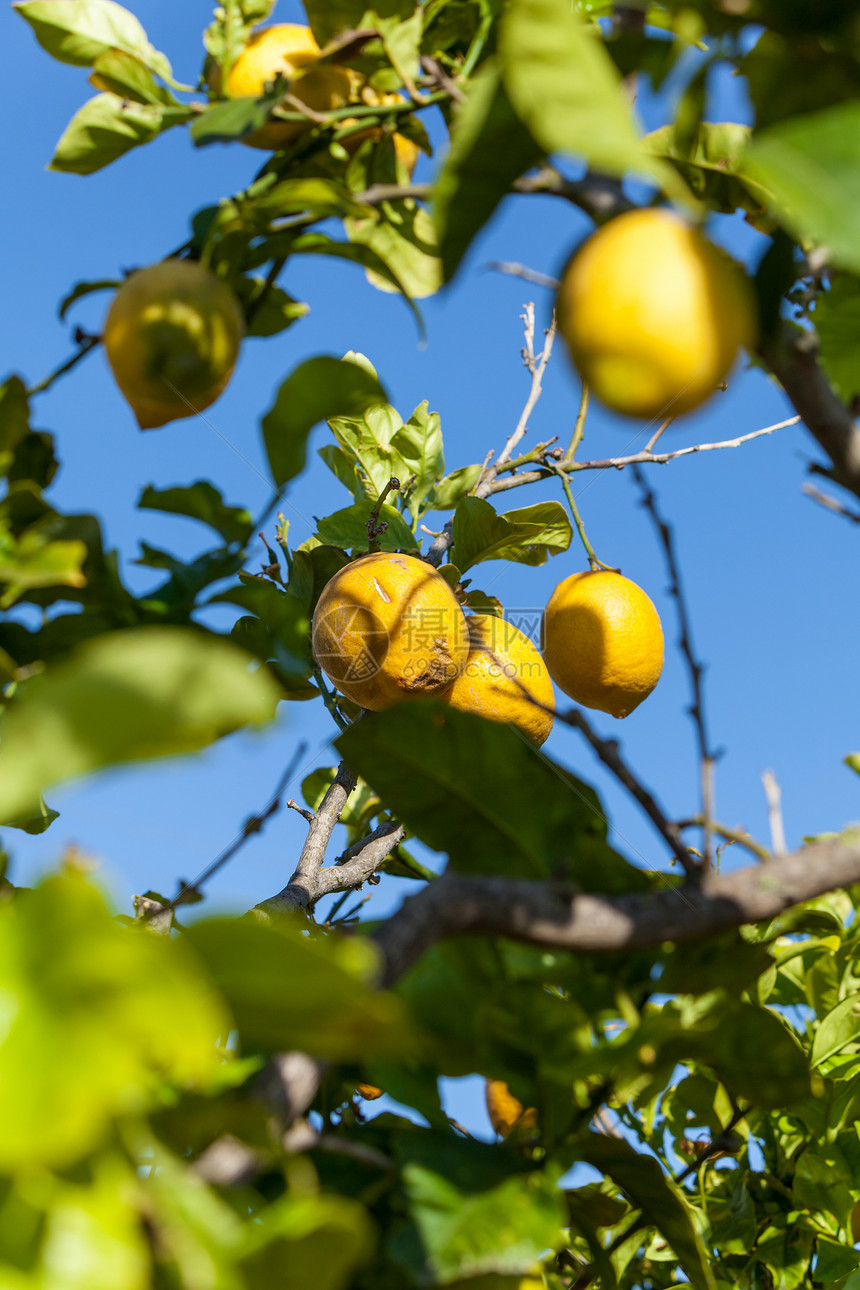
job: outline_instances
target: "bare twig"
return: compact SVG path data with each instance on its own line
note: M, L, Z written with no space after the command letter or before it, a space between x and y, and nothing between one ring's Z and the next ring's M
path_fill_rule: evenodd
M286 886L274 899L284 908L310 910L317 897L317 885L327 846L349 796L355 787L358 777L341 761L336 774L310 824L307 837L297 865Z
M762 775L762 780L768 807L769 824L773 853L777 856L783 856L786 852L786 843L784 825L781 806L781 790L772 770L765 770Z
M101 341L101 336L90 334L79 327L74 331L74 339L78 348L72 356L36 385L28 389L27 394L29 398L49 389L55 381L70 371L90 353Z
M661 465L680 458L703 452L734 448L787 427L797 424L801 419L796 416L770 426L730 440L694 445L664 453L655 454L645 450L632 455L586 461L564 461L564 469L569 473L591 470L621 469L637 465ZM493 493L510 489L548 477L550 473L548 466L506 479L496 479L492 489Z
M655 494L648 485L639 467L634 465L633 473L642 495L642 505L650 515L663 550L670 581L669 591L676 603L680 632L679 645L687 664L691 685L693 701L689 709L696 731L700 762L703 825L703 864L706 869L711 864L713 810L714 806L714 769L718 754L711 747L708 737L704 699L703 680L704 666L696 656L693 646L689 613L682 585L671 528L659 513Z
M633 205L624 195L620 181L597 175L588 174L581 180L576 181L568 180L552 167L546 166L534 175L524 176L514 182L513 189L517 193L540 194L560 197L579 207L597 223L602 223L622 212L631 209Z
M622 785L639 804L667 844L687 875L691 877L698 875L699 868L684 845L679 826L669 820L653 795L639 780L622 759L617 741L604 739L599 736L579 709L573 709L568 712L557 714L558 719L581 732L601 761L615 776Z
M551 289L558 289L560 284L558 279L531 269L519 263L511 262L489 261L485 267L511 276L515 276L531 283Z
M374 552L379 552L379 537L387 531L388 525L387 521L380 521L380 511L390 492L398 492L401 486L400 480L392 476L382 490L371 511L370 516L365 525L369 542L369 551Z
M190 883L181 883L176 896L168 904L150 912L162 919L165 911L173 911L178 906L196 900L206 882L235 856L251 837L261 832L267 821L280 810L282 795L296 773L297 769L307 752L307 745L303 743L297 749L281 777L271 798L262 811L248 818L236 838Z
M805 483L802 490L805 494L825 508L848 519L854 523L860 524L860 513L846 506L842 502L819 490L809 483Z
M443 939L463 934L496 935L535 945L586 953L630 950L698 939L743 925L762 922L822 894L860 882L860 846L836 839L806 847L795 853L726 874L706 873L700 883L611 898L572 892L570 885L446 873L406 901L374 934L386 958L385 984L396 982L431 946Z
M722 824L712 820L711 824L713 833L722 838L728 843L739 845L760 860L765 861L771 858L772 853L743 830L730 828ZM700 815L686 820L679 821L677 827L682 830L689 828L702 828L704 821Z
M436 83L439 88L445 91L454 101L462 103L466 101L466 96L457 84L448 74L436 58L426 55L421 57L420 64L422 68Z
M565 466L573 460L584 436L585 426L589 406L590 392L588 385L583 381L581 386L580 401L573 434L564 458Z

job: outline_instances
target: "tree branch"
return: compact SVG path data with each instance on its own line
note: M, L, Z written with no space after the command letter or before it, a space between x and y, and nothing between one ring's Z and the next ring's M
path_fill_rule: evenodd
M267 905L278 902L285 908L310 910L317 898L316 891L327 846L349 796L355 787L358 777L341 761L334 780L328 789L312 819L298 863L287 884L277 896L263 903Z
M762 346L761 354L773 374L779 381L809 430L829 456L833 466L832 478L860 498L860 430L850 410L844 406L828 382L817 361L817 342L813 333L803 333L775 344Z
M611 897L574 893L569 885L460 875L448 871L403 905L374 935L386 959L384 985L391 986L433 945L446 938L468 934L501 936L538 946L589 953L651 948L666 942L686 942L747 924L760 923L821 894L860 882L860 846L837 839L813 845L789 855L724 875L709 872L699 884L689 884L648 893Z

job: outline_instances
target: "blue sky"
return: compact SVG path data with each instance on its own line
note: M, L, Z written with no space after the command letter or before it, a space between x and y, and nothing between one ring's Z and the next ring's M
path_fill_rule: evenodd
M134 588L150 585L150 571L133 567L138 538L189 555L204 545L206 533L191 522L134 510L140 488L211 479L231 502L259 511L269 496L258 423L283 377L307 356L358 349L370 356L404 417L425 397L441 415L449 470L500 448L518 419L529 385L520 361L522 303L533 298L544 322L551 304L547 291L485 268L489 260L515 261L554 274L590 225L573 207L555 198L512 197L474 246L456 284L424 305L429 342L422 348L404 303L369 287L359 269L311 257L290 265L282 285L312 306L309 317L278 338L246 342L233 382L207 415L220 433L189 419L142 435L98 352L36 402L35 424L55 432L64 466L51 495L58 508L95 511ZM713 742L726 750L717 770L717 816L768 840L761 771L772 767L782 787L788 845L860 817L860 782L841 762L860 742L854 684L860 608L851 558L856 531L800 494L817 447L804 429L793 427L736 450L705 454L648 470L663 510L675 526L698 651L707 663L706 692ZM196 149L178 129L89 179L50 173L44 168L67 120L91 92L83 70L57 64L38 48L28 27L7 8L0 12L6 130L2 224L2 368L35 383L70 353L73 325L100 328L108 296L88 299L61 325L55 306L73 283L157 260L185 239L189 214L246 184L262 156L242 146ZM128 909L132 893L193 877L233 838L245 817L264 804L299 741L309 742L305 771L332 763L330 721L320 704L293 704L266 733L235 737L196 757L113 772L49 796L62 817L39 839L9 832L14 881L23 882L49 867L71 841L98 857L119 908ZM698 810L698 775L684 663L673 646L678 627L659 550L628 471L578 476L574 490L596 552L646 589L661 613L668 645L665 673L655 693L624 724L595 713L598 729L622 740L625 755L679 819ZM306 827L298 814L282 812L211 885L209 908L241 910L280 889L292 870ZM763 372L735 372L728 392L673 427L663 440L668 448L738 436L790 416L787 400ZM605 776L575 733L557 724L545 750L598 787L615 830L614 843L639 863L662 865L665 853L649 824ZM203 53L200 36L212 13L205 0L140 0L134 7L153 43L168 54L179 79L195 82ZM585 564L578 544L540 569L480 565L474 582L513 608L539 612L556 583ZM558 346L526 442L570 435L578 403L578 382ZM349 499L312 450L310 466L290 494L293 541L309 537L313 520ZM644 447L647 430L593 407L581 456L599 458ZM746 120L740 81L718 70L712 83L711 119ZM736 254L754 263L763 242L741 219L717 218L711 231ZM562 495L554 480L499 499L502 508ZM376 916L397 904L407 884L386 879L367 907ZM639 104L648 129L663 123L666 106L643 95ZM300 20L298 5L280 0L275 18ZM438 161L422 160L417 178L430 178ZM329 440L320 427L311 449Z

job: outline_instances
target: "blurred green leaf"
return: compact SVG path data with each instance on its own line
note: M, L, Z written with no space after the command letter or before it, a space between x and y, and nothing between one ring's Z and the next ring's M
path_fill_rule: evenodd
M213 597L212 603L229 603L238 605L256 617L249 622L256 623L258 630L252 639L248 639L249 625L239 637L259 658L275 660L286 674L304 678L311 674L311 661L309 641L310 623L307 608L293 595L266 578L245 578L241 583Z
M41 1254L46 1283L50 1285L61 1268L63 1290L147 1290L151 1284L150 1250L141 1223L136 1194L137 1177L120 1155L106 1155L99 1158L92 1183L88 1185L62 1184L51 1197Z
M306 442L311 430L321 421L336 417L358 417L375 404L386 404L387 397L379 382L362 367L346 359L322 356L304 361L280 386L274 405L262 420L263 435L271 472L276 486L281 487L303 470L306 457Z
M246 508L226 505L221 492L208 481L199 480L189 486L160 489L150 485L143 489L137 503L137 507L187 517L208 525L228 543L246 543L253 532L253 520Z
M240 140L265 124L269 117L272 108L282 100L284 93L284 82L282 80L260 97L244 96L217 102L196 117L190 129L190 135L195 146L203 147L218 143L228 143Z
M503 86L515 112L530 132L535 143L545 155L559 153L574 154L602 173L619 176L630 170L643 175L655 175L661 167L642 150L626 92L600 37L587 28L567 0L512 0L501 26L500 55Z
M355 1061L370 1055L393 1056L407 1053L414 1043L400 1000L375 988L379 960L372 945L365 940L317 934L310 938L289 919L279 919L277 924L251 919L223 919L195 923L186 933L231 1008L245 1053L297 1049L328 1061Z
M395 1143L414 1228L396 1233L390 1243L391 1253L424 1283L430 1275L436 1283L488 1273L529 1273L545 1250L558 1248L566 1216L554 1169L541 1170L485 1143L425 1131L402 1135Z
M237 284L239 297L250 318L247 325L247 336L267 337L279 334L309 313L309 306L297 300L277 286L265 287L262 279L241 278Z
M341 734L336 743L348 764L376 789L390 810L434 850L446 852L460 872L504 874L524 878L562 873L591 891L637 889L643 877L607 846L604 814L594 791L534 749L518 731L430 700L365 715L361 722Z
M88 550L80 540L51 540L52 520L47 517L29 526L15 538L0 520L0 583L6 584L6 589L0 597L0 608L9 608L26 591L33 588L65 586L80 588L87 584L82 569Z
M455 118L449 151L434 190L434 207L444 279L450 281L475 236L490 218L517 178L527 172L540 160L541 150L514 112L502 85L499 71L494 61L488 61L470 82L467 99Z
M568 549L572 534L571 522L560 502L550 501L500 514L484 499L468 496L459 501L454 516L454 558L462 573L478 562L494 559L505 559L529 565L542 565L548 557Z
M582 1158L593 1167L610 1176L627 1194L635 1207L641 1210L647 1222L655 1225L672 1247L692 1285L698 1290L715 1290L715 1281L706 1252L698 1233L690 1207L679 1190L665 1175L656 1160L639 1153L626 1141L592 1132L579 1139Z
M61 321L65 319L69 309L80 299L88 295L105 290L116 290L121 284L120 279L103 279L92 281L78 281L69 293L63 298L58 307L58 315Z
M148 67L136 56L119 49L113 48L99 55L94 62L90 81L95 88L143 103L180 107L179 101L163 86L158 85Z
M178 1084L205 1079L217 1066L216 1038L226 1035L227 1016L183 944L136 929L122 928L110 915L97 891L80 877L49 878L11 903L0 904L0 1016L0 1113L5 1128L0 1143L0 1168L64 1165L97 1144L113 1114L145 1109L166 1076Z
M321 541L341 548L367 550L369 545L366 523L370 519L371 503L365 502L338 511L319 522L316 534ZM402 550L415 551L421 545L405 520L393 506L386 503L379 510L379 520L389 525L386 531L376 538L380 550L391 551Z
M249 1290L327 1290L344 1290L353 1283L352 1276L356 1268L368 1260L374 1248L373 1228L366 1210L356 1201L342 1195L292 1195L273 1202L253 1224L249 1224L240 1266Z
M844 999L829 1013L821 1019L815 1033L810 1053L810 1060L813 1066L819 1066L849 1045L853 1045L860 1041L860 993L855 993Z
M408 239L402 238L392 253L392 259L389 263L386 248L391 251L391 244L382 236L373 239L373 245L358 239L346 242L336 241L321 232L309 232L297 237L290 232L284 250L284 254L314 254L343 259L363 267L376 287L383 281L387 282L392 290L399 292L414 318L420 335L423 339L424 327L421 314L414 302L412 292L399 275L402 269L409 273L423 274L421 258L424 254L419 243L417 250L406 245ZM273 253L278 255L276 236L269 239Z
M29 404L26 387L23 382L17 375L13 375L0 385L0 466L5 474L14 458L15 450L25 436L30 432L29 419Z
M435 226L429 213L412 199L388 202L371 218L346 220L346 229L351 242L366 246L380 258L387 271L384 275L371 265L366 265L366 273L369 281L381 291L399 291L412 299L421 299L434 294L442 284L441 265L438 254Z
M47 830L60 813L49 808L40 794L34 810L25 813L13 819L3 821L2 827L9 827L18 829L30 835L40 835Z
M158 104L140 103L109 93L100 93L86 103L70 121L59 141L49 166L52 170L83 175L91 174L110 164L133 148L149 142L164 130L187 120L191 111L182 107L165 107Z
M271 720L280 693L265 669L249 670L249 657L227 641L192 629L149 627L104 635L81 647L71 658L29 681L3 719L0 749L0 818L13 816L29 808L39 792L50 785L83 776L101 768L125 762L194 751L243 726Z
M745 155L744 169L772 195L768 203L771 213L801 241L826 246L835 264L860 272L860 103L855 101L788 120L756 134Z
M687 184L700 197L707 201L710 209L732 214L739 208L758 218L752 220L757 227L768 203L768 193L744 170L744 153L752 134L748 126L730 122L699 122L690 140L685 142L681 136L677 125L664 126L644 136L642 146L646 152L674 163Z
M819 337L819 360L838 395L848 406L860 391L860 279L849 274L834 275L830 288L818 296L814 313L814 324Z
M57 60L79 66L92 66L100 55L116 50L132 55L151 71L169 81L172 75L168 59L150 44L143 28L135 16L113 0L25 0L12 5L30 25L40 45Z

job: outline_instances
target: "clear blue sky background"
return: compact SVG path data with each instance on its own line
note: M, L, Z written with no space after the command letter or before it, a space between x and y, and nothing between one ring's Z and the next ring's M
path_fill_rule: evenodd
M370 356L404 417L424 398L441 414L449 469L482 459L490 447L500 448L517 420L529 386L519 359L522 302L534 298L544 322L551 304L548 292L485 268L489 260L517 261L554 274L589 224L571 205L551 198L511 198L476 243L454 287L424 304L429 340L423 349L403 302L374 290L357 268L311 257L290 265L283 284L312 307L308 318L278 338L247 342L231 387L208 414L223 440L201 421L184 420L142 435L98 352L36 402L35 424L55 432L64 466L51 495L58 508L95 511L135 590L155 584L151 571L134 567L138 538L189 556L206 545L207 531L187 521L134 510L140 489L210 479L234 502L258 512L269 496L258 424L282 378L306 356L357 349ZM817 447L804 429L792 428L734 451L711 453L648 470L675 527L699 651L708 664L707 699L713 741L725 749L717 777L717 817L767 839L767 815L760 775L769 766L781 783L789 844L860 817L860 780L840 763L859 743L854 657L860 626L852 527L801 496L800 487ZM36 382L69 354L74 323L99 330L109 297L96 295L76 308L71 324L57 321L56 304L77 279L113 277L120 269L156 261L185 239L190 213L246 185L262 155L240 146L196 150L178 129L87 180L44 170L63 126L91 91L83 70L56 64L39 49L27 25L6 8L0 12L5 129L2 228L2 368ZM194 758L109 773L49 796L62 817L38 839L9 831L3 841L14 851L13 881L24 882L53 865L66 844L75 843L97 856L120 909L129 910L132 893L193 877L233 838L245 817L265 803L298 742L309 742L305 771L332 763L330 719L319 704L294 704L263 734L237 736ZM599 730L622 740L625 754L677 818L698 811L698 778L686 671L674 647L678 627L661 556L628 471L577 476L575 492L596 551L643 587L658 605L669 645L664 676L654 695L623 724L597 715ZM280 889L292 870L306 826L286 810L211 885L208 908L241 910ZM734 437L790 416L786 398L761 372L736 372L728 392L666 434L666 447ZM598 787L615 831L614 843L641 864L664 865L664 850L649 825L599 768L575 732L558 725L545 750ZM134 10L181 80L196 81L203 53L200 36L212 13L205 0L137 0ZM479 566L475 582L510 606L539 612L556 583L585 564L578 543L536 571L497 563ZM571 434L579 385L559 347L549 371L528 441ZM293 541L311 533L313 517L347 504L349 498L312 451L310 466L290 494ZM593 408L582 455L598 458L644 447L647 430ZM710 119L748 120L741 81L718 69L712 81ZM712 234L752 264L763 241L738 218L714 220ZM386 879L366 908L377 916L398 903L408 884ZM451 1101L455 1114L485 1126L473 1080ZM503 508L561 495L549 482L498 499ZM647 129L664 123L667 107L643 93L639 104ZM280 0L277 20L302 20L297 3ZM437 162L423 159L416 178L429 178ZM321 427L311 448L328 441Z

